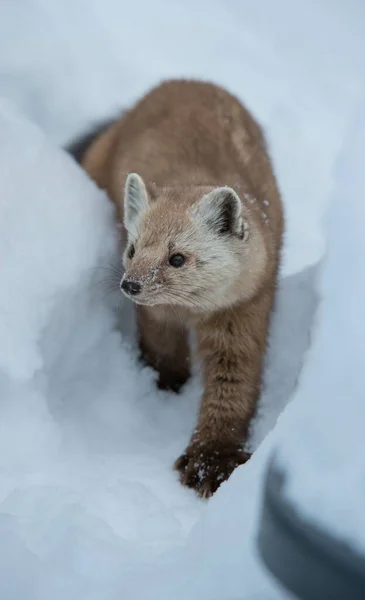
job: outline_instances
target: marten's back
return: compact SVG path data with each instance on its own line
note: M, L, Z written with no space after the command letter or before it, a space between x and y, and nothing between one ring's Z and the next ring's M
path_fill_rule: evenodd
M186 80L169 80L154 88L116 121L104 128L100 128L81 158L81 163L98 185L106 190L117 205L121 218L124 183L129 172L138 172L146 182L158 185L228 185L236 189L242 200L249 198L253 199L252 211L267 215L264 219L270 222L274 245L280 246L283 223L281 200L261 129L254 119L236 98L222 88L213 84Z

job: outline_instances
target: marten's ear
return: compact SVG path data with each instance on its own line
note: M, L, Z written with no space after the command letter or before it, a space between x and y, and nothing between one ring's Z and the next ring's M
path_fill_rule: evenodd
M142 213L148 208L148 194L143 180L137 173L130 173L127 178L125 187L124 204L124 224L129 234L135 237L137 237L140 218Z
M233 189L229 187L219 187L204 195L198 203L193 209L193 214L196 220L203 222L213 231L219 235L233 235L243 239L247 230L247 224L243 218L241 201L239 197Z

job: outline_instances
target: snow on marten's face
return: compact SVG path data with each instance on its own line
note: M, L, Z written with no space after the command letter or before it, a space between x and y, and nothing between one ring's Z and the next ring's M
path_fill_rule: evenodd
M136 303L144 305L181 305L194 312L210 313L233 303L243 294L239 283L250 260L250 239L251 235L248 218L237 194L229 187L210 188L193 186L164 187L149 195L141 176L131 173L126 180L124 207L124 224L128 234L128 240L123 258L125 273L120 284L122 292Z

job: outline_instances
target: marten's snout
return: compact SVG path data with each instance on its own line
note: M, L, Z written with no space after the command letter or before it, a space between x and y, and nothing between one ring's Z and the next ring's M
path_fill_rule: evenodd
M136 295L140 293L141 291L141 285L137 282L126 279L123 279L120 285L121 289L126 293L132 295Z

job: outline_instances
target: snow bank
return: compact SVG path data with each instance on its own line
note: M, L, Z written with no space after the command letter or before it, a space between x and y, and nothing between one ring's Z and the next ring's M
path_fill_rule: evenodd
M1 306L2 314L0 334L0 367L15 378L29 380L42 365L41 351L37 343L51 311L58 302L64 291L75 286L84 272L93 267L101 254L106 240L111 239L111 212L101 194L96 190L92 184L79 174L76 166L67 158L54 151L30 123L26 122L3 101L1 105L1 151L0 172L2 193L0 250L2 283Z
M292 426L281 444L279 457L284 468L289 470L286 492L306 517L327 527L329 531L342 537L365 552L364 498L365 494L365 439L364 435L365 405L363 376L365 365L365 321L364 317L365 297L365 172L363 167L365 148L365 109L357 119L344 145L336 170L336 189L327 219L328 251L321 278L320 289L323 299L321 303L311 351L294 400L296 407L292 420Z
M78 172L78 168L65 156L59 156L34 127L13 110L7 102L0 103L0 130L1 148L0 173L1 191L0 214L1 297L0 302L0 373L2 409L0 444L0 465L10 479L14 470L28 468L31 461L46 460L46 456L57 449L60 432L55 425L47 407L44 389L49 381L43 376L55 353L72 353L72 347L63 346L61 337L55 338L47 356L42 353L42 335L56 306L62 306L76 290L80 279L84 276L84 286L91 277L91 269L100 257L112 251L112 211L99 191ZM96 335L101 325L97 324L93 329ZM87 351L91 335L82 350ZM2 487L7 487L3 478Z
M182 492L170 465L184 445L193 422L196 404L192 400L187 418L181 418L182 405L162 394L151 393L153 374L137 367L128 336L117 331L113 301L108 303L104 296L109 284L97 285L101 279L110 279L109 273L98 267L114 261L116 249L112 209L104 196L69 157L51 145L41 133L12 109L5 101L0 104L1 159L0 164L0 245L2 288L0 312L0 379L1 401L0 439L0 593L1 599L16 598L110 598L121 582L123 569L130 569L134 559L143 564L144 548L149 557L166 545L179 543L199 511L199 504L191 494ZM155 445L155 455L149 453L151 443ZM105 584L113 592L105 593Z

